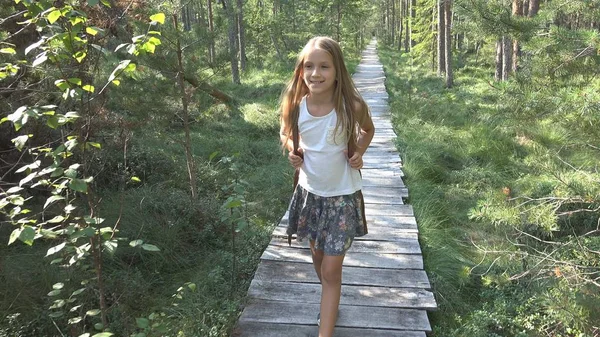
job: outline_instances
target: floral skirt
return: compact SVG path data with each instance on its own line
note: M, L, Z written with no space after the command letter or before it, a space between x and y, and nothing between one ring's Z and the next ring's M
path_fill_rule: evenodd
M315 249L323 250L325 255L344 255L351 245L354 238L365 235L365 230L362 212L362 200L360 190L352 194L330 197L321 197L307 191L298 184L291 199L289 210L289 222L287 230L288 235L297 234L297 241L301 242L306 238L315 241Z

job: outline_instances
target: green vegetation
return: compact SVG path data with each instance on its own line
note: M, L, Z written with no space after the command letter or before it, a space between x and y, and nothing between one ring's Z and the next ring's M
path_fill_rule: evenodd
M380 54L385 68L394 124L410 197L419 225L425 263L440 309L432 315L435 336L596 336L600 317L599 270L598 201L600 197L598 166L600 154L595 146L596 130L584 127L583 119L596 126L598 122L598 107L590 107L590 102L599 102L599 79L585 81L583 76L565 76L555 81L519 77L508 83L490 83L489 65L468 58L465 66L456 70L455 88L445 89L442 81L425 65L410 59L410 54L402 54L381 45Z
M279 146L278 98L291 73L297 52L315 31L342 39L350 70L357 65L365 28L355 26L369 14L367 4L358 2L336 10L346 15L333 25L326 14L309 4L291 5L250 1L144 2L98 0L57 2L53 1L7 1L0 12L0 81L1 95L0 149L2 156L0 191L0 239L9 244L0 247L0 337L59 336L104 337L113 336L228 336L236 322L259 257L269 241L271 231L285 211L291 192L292 171ZM308 13L320 13L299 27L296 20ZM227 23L241 21L246 35Z

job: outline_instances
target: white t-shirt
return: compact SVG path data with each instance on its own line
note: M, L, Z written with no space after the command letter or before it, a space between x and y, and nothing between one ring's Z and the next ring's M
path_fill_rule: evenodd
M321 117L312 116L307 109L306 98L305 96L300 103L298 124L299 134L299 145L304 151L304 161L300 171L298 184L308 191L318 196L327 197L352 194L362 188L362 180L358 170L351 168L344 151L347 147L347 139L342 134L340 126L335 137L333 133L336 125L337 117L335 109Z

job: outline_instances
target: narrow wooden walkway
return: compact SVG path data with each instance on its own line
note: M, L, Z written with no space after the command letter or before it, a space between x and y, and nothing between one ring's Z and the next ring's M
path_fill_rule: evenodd
M435 310L436 305L423 264L419 242L417 225L411 206L404 204L403 199L407 197L408 192L402 180L402 164L393 142L395 135L391 124L387 95L384 84L385 76L376 52L376 44L373 40L362 55L362 59L353 78L371 110L377 132L364 158L365 166L362 170L367 219L369 224L369 234L356 240L344 260L342 295L335 337L424 337L431 329L426 310ZM273 233L272 240L264 253L248 292L249 300L240 318L233 337L318 337L316 321L320 300L320 285L312 266L309 247L293 241L292 247L288 247L286 234L287 212Z

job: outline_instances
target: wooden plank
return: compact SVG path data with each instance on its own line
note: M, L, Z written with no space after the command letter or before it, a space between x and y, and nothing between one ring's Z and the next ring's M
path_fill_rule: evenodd
M401 176L391 177L384 177L369 175L371 176L362 176L362 183L363 187L374 186L372 187L387 186L404 187L405 185L403 181Z
M371 218L367 218L368 226L368 234L360 237L356 237L355 240L360 241L400 241L407 238L417 238L418 234L417 225L407 224L402 224L398 221L392 225L396 227L390 227L389 223L387 227L382 226L375 220ZM286 229L287 231L287 220L284 224L280 223L273 231L272 235L278 237L287 238ZM295 234L291 237L295 239L296 235Z
M369 268L351 267L347 266L342 269L342 284L347 285L361 285L380 286L396 288L417 288L430 289L430 284L427 275L424 270L400 270ZM280 282L319 283L318 278L312 264L308 263L295 263L263 260L259 265L254 277L254 279Z
M368 218L376 215L395 216L414 216L414 212L411 205L393 205L371 204L367 204L365 208L365 213Z
M404 175L401 169L399 168L362 168L361 171L362 177L371 177L375 176L380 177L395 177L393 176L401 177Z
M340 305L336 326L340 327L403 330L432 331L425 311L421 310L394 308ZM316 326L316 315L320 309L318 304L284 301L286 302L277 302L253 299L246 307L239 322L260 322L278 324L299 324ZM362 337L362 335L355 334L351 337Z
M350 251L354 252L373 253L384 253L407 254L421 254L420 246L417 238L404 238L399 240L393 241L358 240L353 242ZM288 243L287 237L276 236L271 239L270 245L286 248L290 247ZM304 249L309 249L308 239L301 243L295 240L291 240L291 248Z
M370 236L372 231L380 231L383 233L394 233L393 231L394 229L401 230L412 230L417 231L417 224L416 220L414 216L383 215L367 215L367 222L370 227L368 228Z
M387 164L394 163L401 164L402 160L397 153L389 152L378 152L380 153L372 152L374 153L365 154L363 157L363 161L365 165L370 164Z
M343 285L341 293L340 304L347 305L400 308L415 309L433 309L437 308L432 292L423 289L413 288L398 288ZM248 296L258 299L273 301L286 301L298 303L310 303L319 304L321 299L321 284L262 281L254 279L251 283L248 292Z
M279 324L256 322L240 322L230 337L314 337L318 336L318 327L314 325ZM346 328L340 327L335 329L335 337L423 337L427 337L425 331L407 331L374 329L352 328Z
M382 187L366 186L368 187L363 187L362 192L365 199L370 198L374 198L378 199L382 201L393 200L398 197L403 198L408 198L408 189L404 187Z
M392 195L384 196L384 194L379 195L376 191L367 192L367 188L376 188L374 187L364 187L365 192L363 194L365 204L389 204L400 205L404 204L403 199L408 197L408 193L402 193L402 190L398 189L394 189L396 194L397 195ZM406 190L403 191L406 192Z
M345 266L350 266L370 268L395 269L423 269L422 255L402 254L361 253L349 251L346 255L343 264ZM297 249L286 247L278 247L269 245L262 254L261 259L266 260L312 263L311 252L306 249Z
M364 165L363 169L385 169L383 170L390 169L400 169L403 167L401 163L369 163L365 162Z

